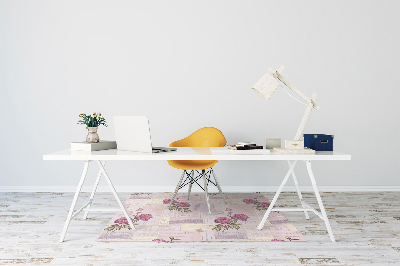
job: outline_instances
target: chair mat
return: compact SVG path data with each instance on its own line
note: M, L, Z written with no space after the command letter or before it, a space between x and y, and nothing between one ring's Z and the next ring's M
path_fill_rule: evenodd
M209 214L204 193L191 193L189 201L186 193L178 193L170 209L168 209L173 193L133 193L126 201L124 205L132 220L136 229L132 231L122 212L117 212L102 231L96 241L154 241L161 242L194 241L198 242L219 241L259 241L263 242L276 241L306 241L305 237L292 225L288 219L278 212L271 212L262 230L258 230L257 227L269 205L267 198L260 193L225 193L227 205L219 193L209 193L209 199L212 214Z

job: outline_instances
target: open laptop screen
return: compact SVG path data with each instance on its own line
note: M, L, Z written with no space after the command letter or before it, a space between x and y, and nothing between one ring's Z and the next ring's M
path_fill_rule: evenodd
M141 152L152 153L152 146L150 133L149 122L148 118L145 116L114 116L113 118L117 145L117 149L120 150L134 151Z

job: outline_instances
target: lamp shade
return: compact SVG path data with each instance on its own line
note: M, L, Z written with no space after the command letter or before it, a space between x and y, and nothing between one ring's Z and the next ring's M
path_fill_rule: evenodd
M273 76L269 73L267 73L254 85L252 89L256 91L258 93L266 100L268 100L272 95L280 84L280 82Z

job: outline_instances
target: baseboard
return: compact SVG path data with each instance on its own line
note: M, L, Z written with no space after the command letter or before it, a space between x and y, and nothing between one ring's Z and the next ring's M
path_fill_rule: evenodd
M68 186L4 186L0 188L0 192L75 192L76 187ZM318 186L319 190L325 192L337 192L377 191L375 192L384 191L400 191L400 186ZM176 186L116 186L115 189L119 192L173 192ZM222 190L227 193L232 192L276 192L279 186L222 186ZM110 188L107 186L99 186L96 192L110 192ZM301 186L300 189L305 192L309 192L313 191L312 186ZM92 192L92 187L88 186L83 186L81 192ZM296 191L295 186L285 186L284 191ZM213 193L218 192L217 188L213 186L209 186L209 191ZM201 188L197 187L193 187L192 192L202 192ZM182 190L186 191L186 187Z

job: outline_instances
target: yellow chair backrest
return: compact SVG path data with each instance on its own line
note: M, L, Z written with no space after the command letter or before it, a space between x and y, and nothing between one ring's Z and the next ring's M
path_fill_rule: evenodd
M196 131L187 137L183 139L174 142L170 144L170 147L224 147L226 143L226 140L224 136L221 131L215 128L211 127L205 127Z

